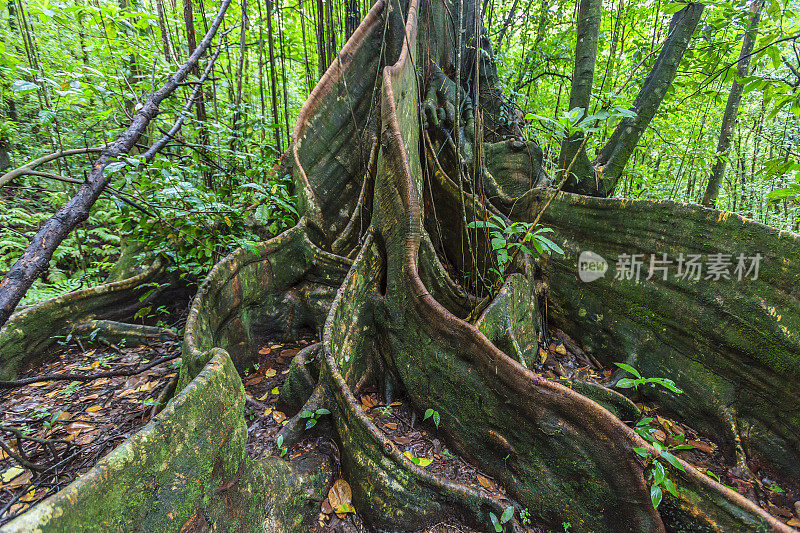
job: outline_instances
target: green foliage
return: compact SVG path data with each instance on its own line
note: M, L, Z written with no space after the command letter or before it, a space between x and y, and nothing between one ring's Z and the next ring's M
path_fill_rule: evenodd
M659 442L655 440L651 442L653 449L652 455L646 447L639 447L632 449L636 454L647 460L646 472L646 476L650 484L650 493L653 506L657 509L663 498L663 489L665 489L674 496L678 494L676 484L669 478L665 464L668 464L681 471L686 470L680 461L669 451L675 447L665 447Z
M644 385L659 385L677 394L681 394L683 391L677 387L673 381L666 378L645 378L633 367L627 364L615 362L614 364L620 368L633 375L636 379L627 378L623 378L618 381L615 386L619 388L633 388L638 390L639 386Z
M423 419L423 421L428 419L432 417L433 421L437 428L439 427L440 421L440 415L438 411L429 408L425 412Z
M515 510L513 506L507 506L504 510L499 519L496 514L490 512L490 519L496 533L504 533L506 530L505 524L507 524L513 517Z
M307 410L303 410L298 416L303 419L307 419L305 428L310 429L316 425L321 416L328 415L331 413L328 409L323 408L319 408L314 411Z
M468 224L467 228L484 228L488 230L492 249L495 253L496 265L491 270L498 278L501 284L505 279L506 272L514 253L518 250L529 255L540 254L544 255L553 252L563 255L563 250L545 235L555 231L550 228L539 226L532 228L532 223L524 222L517 222L509 223L499 216L493 215L489 221L474 221Z

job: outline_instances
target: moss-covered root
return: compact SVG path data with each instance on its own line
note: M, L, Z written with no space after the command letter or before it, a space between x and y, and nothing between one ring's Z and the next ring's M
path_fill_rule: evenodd
M353 490L355 508L366 521L376 527L394 531L416 531L449 518L455 518L482 530L491 530L490 513L501 516L505 505L469 487L443 478L413 463L366 415L355 394L362 385L369 384L375 386L383 383L380 373L375 371L375 361L367 355L373 352L378 338L373 323L373 301L380 292L380 255L369 235L355 266L338 292L325 327L323 341L324 357L317 390L325 389L335 434L340 442L342 466ZM506 525L509 531L519 531L519 524L515 520ZM368 384L365 376L373 376Z
M34 364L44 359L50 349L59 338L67 335L77 325L90 320L113 320L128 317L148 302L140 300L150 289L142 285L159 280L165 270L158 261L134 275L126 279L72 292L45 301L17 312L0 329L0 380L16 379L23 363Z
M124 342L126 346L146 345L156 341L176 341L180 338L173 330L158 327L133 324L107 320L92 320L76 325L72 333L82 338L97 339L112 344Z

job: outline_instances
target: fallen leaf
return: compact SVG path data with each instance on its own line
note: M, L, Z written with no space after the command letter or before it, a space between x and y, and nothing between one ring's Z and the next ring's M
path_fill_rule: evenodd
M36 490L35 488L31 488L25 495L21 497L18 501L23 502L29 502L35 499L35 494Z
M272 417L275 422L280 424L286 420L286 416L283 412L276 410L272 412Z
M263 401L267 399L271 394L270 390L269 392L268 390L264 395L257 399L260 401Z
M89 432L82 435L79 438L75 439L75 443L79 445L85 445L89 444L95 440L99 432L96 429L95 431Z
M259 383L263 381L264 377L259 375L257 376L252 377L245 382L245 386L251 386Z
M403 445L407 445L411 443L413 441L409 438L404 436L397 436L392 439L398 444Z
M271 390L271 394L276 395L278 395L280 392L279 387L275 387Z
M385 427L390 430L396 430L397 428L397 424L395 423L389 423L385 424Z
M76 434L81 432L85 430L94 428L94 425L90 423L82 421L73 421L64 428L70 434Z
M653 435L658 441L663 443L666 439L666 433L659 429L653 432Z
M38 382L32 383L27 386L31 387L35 387L37 388L39 387L43 387L51 384L55 382L53 381L48 381L44 382Z
M328 499L326 498L322 503L321 509L322 513L328 515L333 513L333 508L330 503Z
M559 354L562 355L567 355L567 351L564 345L565 344L558 344L557 346L556 344L554 351Z
M546 351L542 348L540 347L538 352L541 364L544 364L547 359L548 355Z
M281 374L285 375L289 373L291 369L287 369L283 371L282 370Z
M686 443L693 446L700 451L707 454L712 454L714 450L712 446L704 442L697 440L688 440Z
M2 479L3 483L7 483L11 481L18 476L25 472L24 468L17 466L13 466L3 472L3 473L0 477Z
M16 477L9 483L0 483L2 487L9 490L26 485L31 481L32 477L32 472L26 471L21 475Z
M88 407L85 411L89 413L95 412L101 410L103 407L99 405L95 405Z
M262 348L257 352L261 355L266 355L270 353L271 351L271 349L267 346L266 346Z
M800 528L800 519L796 518L791 518L787 523L787 525L798 528Z
M72 414L68 412L64 411L62 411L55 420L60 421L64 421L70 419L72 416Z
M488 490L495 490L495 485L492 480L480 474L477 474L476 477L479 484L484 488Z
M271 368L266 370L265 375L266 378L270 378L275 376L277 375L277 371L275 369Z
M355 510L351 504L343 504L335 509L336 514L338 518L343 519L345 518L347 513L355 513Z
M328 499L331 506L332 507L337 510L344 505L349 505L352 501L352 492L349 483L343 479L338 479L331 488L328 493Z

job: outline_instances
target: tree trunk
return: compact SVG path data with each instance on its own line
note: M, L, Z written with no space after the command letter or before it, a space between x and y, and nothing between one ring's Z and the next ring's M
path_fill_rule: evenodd
M639 92L631 110L636 113L635 117L622 119L593 163L603 177L598 178L593 175L581 177L576 189L566 189L598 196L608 196L612 194L619 179L639 140L657 111L675 76L679 64L699 22L704 6L699 3L691 3L673 15L668 32L660 53Z
M598 48L602 6L602 0L581 0L578 7L576 37L575 60L572 78L569 105L570 110L582 108L581 117L588 115L591 98L597 52ZM571 177L566 186L566 190L575 190L578 184L579 177L585 179L592 176L594 170L584 148L584 135L576 134L563 141L558 162L558 167L561 175L571 165ZM574 164L572 163L577 153L578 156Z
M749 75L750 58L758 33L758 25L763 4L763 0L752 0L750 8L751 14L748 27L744 33L737 69L737 78L732 83L726 104L723 117L716 151L717 155L709 177L708 184L702 199L702 205L709 207L714 207L725 171L728 159L728 152L731 142L731 138L743 92L744 83L739 82Z
M177 393L159 417L86 474L85 480L34 508L10 526L76 530L87 517L114 516L119 529L179 529L199 516L218 529L234 523L241 530L313 531L333 473L318 463L313 477L304 460L280 452L305 438L331 437L359 519L375 530L420 531L455 518L460 526L485 531L511 505L504 531L523 532L522 509L540 529L604 532L791 530L737 493L717 483L681 459L668 460L632 428L644 415L624 392L621 369L598 381L548 372L541 358L557 325L606 365L627 360L649 376L667 376L687 392L676 394L643 384L635 393L711 433L731 448L796 479L800 469L800 416L796 411L800 320L794 275L800 263L800 239L720 212L675 203L555 195L540 172L530 173L542 156L513 123L490 132L474 111L502 104L488 44L469 61L468 47L480 42L480 10L473 5L422 0L392 4L379 0L323 75L299 113L290 147L278 171L293 177L302 217L297 225L271 240L236 251L216 265L198 292L188 316ZM759 278L747 284L598 278L590 284L580 281L576 269L582 250L612 258L632 249L646 253L688 253L693 249L730 254L760 250L765 260ZM241 378L266 338L289 340L310 329L321 340L297 354L280 395L290 417L268 459L248 459ZM417 413L435 412L437 423L417 422L494 481L503 492L483 490L413 462L403 444L388 437L361 397L376 390L386 409L398 402ZM555 228L566 257L516 255L501 276L492 247L468 225L490 218L510 222L538 221ZM651 497L656 461L678 488L655 509ZM324 410L325 421L308 433L305 413ZM17 339L22 316L0 331L0 340ZM473 160L460 156L487 133ZM460 51L451 45L460 28L465 28ZM469 78L480 80L479 103Z

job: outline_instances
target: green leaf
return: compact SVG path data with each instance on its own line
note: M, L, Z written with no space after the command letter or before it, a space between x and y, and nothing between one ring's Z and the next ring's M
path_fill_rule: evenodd
M331 413L328 409L324 408L319 408L321 409L318 409L314 412L318 415L327 415Z
M312 417L314 413L312 411L308 410L305 410L300 413L300 418L310 418Z
M317 424L317 420L313 418L307 420L305 428L308 429L309 429L313 427Z
M617 382L616 387L619 388L631 388L636 386L636 382L634 380L627 378L622 378Z
M498 518L494 513L490 513L490 519L494 527L496 533L502 533L503 531L503 527Z
M24 94L34 91L40 88L37 84L24 80L15 80L12 84L12 88L14 92L18 92Z
M434 410L429 408L429 409L426 410L423 419L423 421L426 420L432 416L433 416L434 412Z
M615 362L614 364L620 368L632 374L638 378L642 378L641 374L633 367L631 365L624 363Z
M515 510L513 506L509 506L507 507L506 507L500 518L500 523L504 524L510 521L514 514Z
M652 465L652 476L654 485L658 485L662 483L666 477L666 472L663 465L659 461L654 461Z
M666 451L661 452L661 457L663 458L674 467L681 471L685 471L685 467L683 465L679 460L679 459L672 454Z
M664 480L663 485L672 495L677 497L678 496L676 484L671 480L667 478L667 479Z
M649 452L646 447L636 447L632 449L635 453L644 458L648 457L649 456Z
M658 485L653 485L650 490L651 499L652 505L653 503L654 508L659 508L658 507L662 500L663 495L661 487Z

